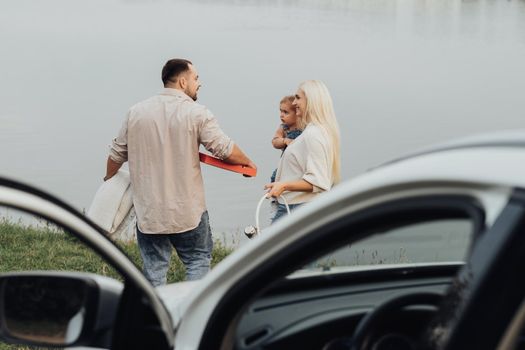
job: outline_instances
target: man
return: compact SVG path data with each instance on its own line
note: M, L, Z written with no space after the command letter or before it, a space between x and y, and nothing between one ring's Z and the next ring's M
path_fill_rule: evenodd
M198 73L190 61L183 59L168 60L162 70L163 91L159 94L136 104L129 111L118 136L113 140L108 159L105 181L115 175L124 162L128 161L133 195L133 201L137 217L137 239L144 266L145 277L155 286L165 283L173 246L186 268L186 280L200 279L209 271L213 244L206 205L198 152L201 144L215 156L232 164L238 164L256 168L254 164L220 128L216 119L207 108L195 102L200 85Z

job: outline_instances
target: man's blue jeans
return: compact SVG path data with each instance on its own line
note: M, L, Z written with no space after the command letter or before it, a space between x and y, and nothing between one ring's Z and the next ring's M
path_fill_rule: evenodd
M202 216L199 225L194 229L185 232L173 234L144 234L137 228L137 239L139 248L143 262L143 270L146 277L154 286L166 284L166 277L172 253L173 247L186 268L186 280L196 280L201 278L210 270L211 256L213 247L213 243L208 214L206 210Z

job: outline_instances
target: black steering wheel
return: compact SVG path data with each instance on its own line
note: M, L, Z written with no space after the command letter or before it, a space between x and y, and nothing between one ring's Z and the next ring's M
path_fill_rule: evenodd
M430 306L437 309L443 297L441 294L430 292L419 292L396 297L380 305L370 312L360 321L352 338L352 350L368 350L372 349L373 341L372 343L374 330L378 327L381 320L391 316L406 307L420 305Z

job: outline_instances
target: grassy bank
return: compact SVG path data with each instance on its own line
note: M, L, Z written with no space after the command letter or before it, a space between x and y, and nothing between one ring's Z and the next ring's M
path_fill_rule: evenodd
M89 272L120 279L118 275L110 266L82 244L74 237L51 226L39 227L22 225L4 220L0 220L0 272L30 270L67 270ZM185 272L182 263L174 253L168 274L168 283L180 281L184 279ZM136 242L125 243L119 242L119 246L139 269L142 263ZM232 249L226 247L219 242L215 242L212 261L212 267L231 253Z
M32 270L57 270L90 272L122 280L117 272L74 237L52 226L42 225L35 227L0 219L0 272ZM185 271L182 263L174 253L168 273L168 283L184 280ZM120 247L136 266L141 267L142 261L136 243L117 243ZM228 248L219 242L215 242L212 258L212 268L219 262L232 252L232 248ZM0 350L29 349L36 349L33 347L7 345L0 342Z

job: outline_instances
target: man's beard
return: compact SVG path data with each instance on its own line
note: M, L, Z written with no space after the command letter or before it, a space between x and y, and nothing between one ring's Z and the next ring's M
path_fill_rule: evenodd
M196 90L194 94L192 94L188 91L185 91L186 94L195 101L197 101L197 92Z

